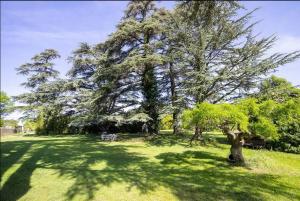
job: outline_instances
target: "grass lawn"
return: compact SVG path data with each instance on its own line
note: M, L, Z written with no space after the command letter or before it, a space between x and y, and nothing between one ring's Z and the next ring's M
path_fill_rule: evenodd
M266 151L244 149L245 158L248 162L247 167L236 167L229 165L226 161L229 145L223 144L224 136L217 136L218 143L214 145L187 147L185 140L177 140L173 138L167 138L165 133L162 137L146 142L137 139L125 140L117 142L102 142L98 139L81 136L53 137L21 136L7 136L1 138L1 200L55 201L66 200L132 201L140 201L206 200L300 200L300 155Z

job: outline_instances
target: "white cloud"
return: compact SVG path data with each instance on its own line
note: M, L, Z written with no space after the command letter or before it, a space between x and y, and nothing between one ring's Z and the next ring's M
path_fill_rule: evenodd
M300 50L300 36L295 37L297 36L283 35L285 36L278 37L278 39L275 44L271 51L272 53L277 52L284 53L288 53L294 51Z

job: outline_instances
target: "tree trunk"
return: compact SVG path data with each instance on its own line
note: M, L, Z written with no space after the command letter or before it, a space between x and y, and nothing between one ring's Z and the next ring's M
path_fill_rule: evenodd
M178 117L178 113L179 112L175 111L173 113L173 123L172 121L173 127L173 134L175 134L175 135L179 133L179 124L178 120L179 122Z
M244 159L242 151L242 144L239 142L235 142L235 143L231 145L230 151L229 160L235 163L244 163Z
M154 71L153 66L149 65L146 65L144 72L143 79L143 91L145 99L145 101L143 105L145 112L153 119L150 121L149 132L157 134L159 129L159 121L158 116L159 118L158 109L158 102L157 98L158 92L157 86L156 79L154 75Z
M227 138L231 146L230 150L230 154L228 158L229 161L233 163L236 163L243 164L245 160L244 159L242 151L243 142L242 137L242 133L240 132L235 133L231 131L228 129L224 129L223 131L227 136Z
M190 145L192 145L192 142L195 140L199 140L203 142L204 142L204 137L203 139L202 131L199 126L196 126L195 128L195 132L191 139L190 140Z
M173 127L173 134L178 134L179 132L179 124L178 120L179 110L177 107L179 107L176 105L177 97L176 90L175 75L173 67L173 63L171 61L169 64L169 73L171 89L171 100L173 111L173 123L172 121Z
M148 64L148 62L144 64L144 69L142 77L142 85L143 93L145 100L143 104L143 107L145 111L152 119L151 123L150 121L149 132L152 134L158 134L159 130L159 119L158 104L159 106L158 100L158 96L159 94L157 85L157 81L155 76L154 67L150 62ZM149 44L150 40L150 38L149 34L145 34L144 38L145 44ZM145 51L143 56L147 56L148 53L149 52Z

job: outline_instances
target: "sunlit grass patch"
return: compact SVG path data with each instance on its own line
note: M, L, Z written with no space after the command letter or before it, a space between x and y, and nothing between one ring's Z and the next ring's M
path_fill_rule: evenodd
M230 166L226 159L229 149L229 145L221 143L223 135L211 136L218 139L217 146L210 144L206 146L188 146L188 138L172 136L167 132L161 136L157 136L155 140L162 142L125 140L114 142L103 142L95 138L80 136L47 137L27 136L16 136L2 139L1 146L1 200L120 200L237 200L300 200L300 155L290 154L260 150L254 150L244 149L247 166L243 167Z

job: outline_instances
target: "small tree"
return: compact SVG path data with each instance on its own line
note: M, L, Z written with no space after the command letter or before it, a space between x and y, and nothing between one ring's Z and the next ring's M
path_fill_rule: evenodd
M37 124L35 121L28 119L30 120L26 120L24 124L24 127L26 131L32 131L36 130Z
M160 121L160 129L165 130L167 130L172 129L173 121L173 116L169 114L165 115Z
M268 100L273 100L279 103L281 103L292 99L299 98L300 96L300 89L294 86L284 78L277 77L273 75L269 78L265 79L260 85L259 87L259 91L255 94L254 95L260 102Z
M191 145L193 141L197 139L203 141L204 141L203 134L203 132L208 131L216 127L218 114L216 109L214 105L204 102L206 103L197 104L195 108L186 110L183 113L183 119L182 117L183 123L183 127L186 128L195 128L195 133L190 140Z
M64 87L65 81L57 78L60 73L54 69L54 65L53 60L61 57L56 50L51 49L47 49L42 52L38 54L31 58L31 63L27 63L22 65L16 69L18 74L25 75L27 79L22 85L29 89L30 92L18 95L14 98L21 102L26 104L26 107L22 107L34 118L37 118L39 122L44 122L39 124L38 122L37 131L42 131L46 133L55 132L59 132L68 126L65 120L68 118L61 114L62 112L62 105L58 99ZM61 130L57 130L58 127ZM38 118L43 118L42 120Z
M218 126L227 137L229 144L231 145L230 150L229 160L232 162L243 163L244 161L243 153L242 152L243 138L245 134L248 134L249 119L246 114L242 112L242 110L234 105L228 104L221 104L214 106L217 108L218 112L217 111L218 117Z
M206 103L198 104L195 108L184 111L183 116L183 123L186 128L190 128L192 127L196 128L196 132L191 139L190 143L196 139L203 139L202 132L209 131L219 128L227 137L229 144L231 145L230 150L229 161L236 163L244 163L244 157L242 152L242 148L244 141L244 137L249 136L260 136L264 138L275 138L278 136L276 127L272 120L272 115L274 114L276 107L276 103L272 101L268 101L260 104L258 104L256 99L244 99L235 104L224 103L222 104L212 104Z
M4 126L2 125L4 124L3 117L9 113L12 109L13 104L10 98L5 92L1 91L0 94L0 118L1 116L0 121L0 126Z
M279 105L278 106L272 115L273 122L274 122L278 130L279 138L272 141L271 143L272 147L278 150L295 153L300 153L300 99L298 98L299 99L290 100L286 102Z
M14 128L16 128L18 124L18 121L16 120L11 119L7 120L3 120L3 125L0 126L5 126L6 128L6 126Z
M237 107L244 113L248 116L249 121L249 125L248 127L250 132L252 136L259 136L265 138L276 138L277 136L277 130L276 126L273 122L273 117L275 112L278 107L277 103L271 100L265 101L261 103L258 103L258 100L253 98L248 98L250 99L242 99L242 100L238 102Z
M295 87L289 82L283 78L272 76L266 79L260 84L258 92L253 96L255 97L270 110L273 106L273 112L263 112L269 115L273 122L276 126L279 135L278 139L273 139L268 142L268 146L273 148L277 150L296 153L300 153L300 88Z
M269 138L274 138L278 137L276 125L272 122L272 114L275 110L276 106L275 102L271 101L263 102L265 103L258 104L256 99L244 99L236 104L222 104L215 106L219 108L219 126L227 137L229 142L231 146L230 151L229 160L233 162L240 163L244 163L244 158L242 152L242 146L244 142L243 138L246 136L260 136L266 139Z

